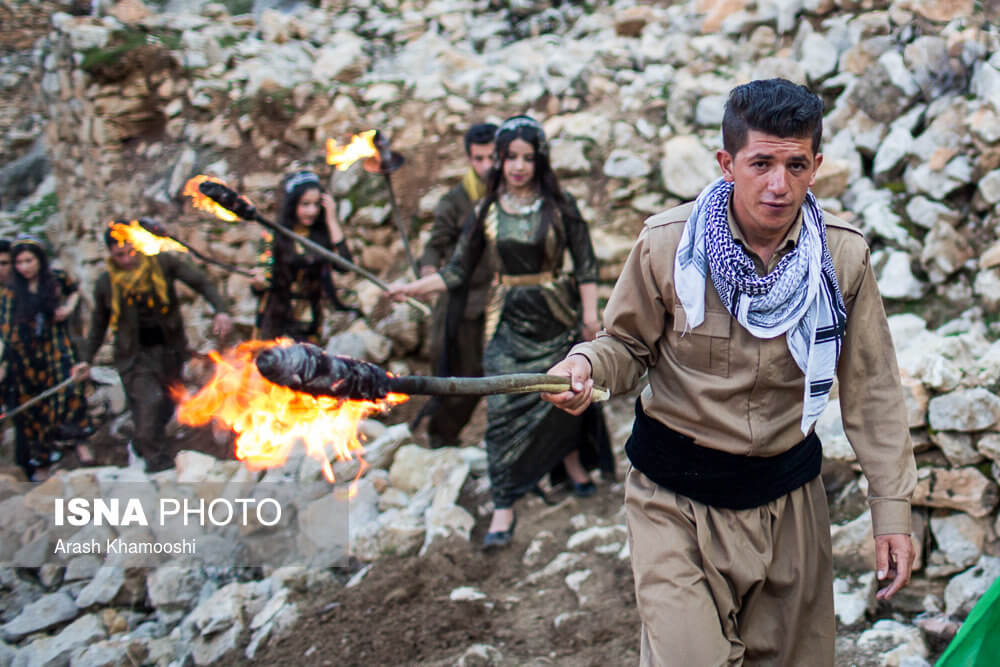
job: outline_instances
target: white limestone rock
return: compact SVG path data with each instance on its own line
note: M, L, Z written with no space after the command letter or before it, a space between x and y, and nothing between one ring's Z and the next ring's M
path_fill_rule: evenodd
M945 589L944 596L946 607L946 614L964 619L990 586L1000 575L1000 558L983 555L974 566L951 579Z
M913 626L890 620L883 619L876 622L871 628L862 633L858 640L859 647L879 653L881 657L881 664L890 667L900 667L907 658L913 657L926 658L928 654L928 648L919 629Z
M910 254L902 251L890 250L886 251L878 251L872 255L873 266L879 267L877 277L879 291L885 299L909 300L921 299L926 290L926 285L915 276L911 267L912 258Z
M1000 419L1000 398L984 388L977 387L972 389L962 389L932 398L929 403L929 424L933 430L948 430L968 432L988 429Z
M664 156L659 165L666 190L684 200L694 199L706 186L718 177L717 168L713 155L695 136L678 136L667 141L662 148Z
M930 527L938 549L930 554L927 567L929 576L937 576L942 566L947 566L951 572L961 571L973 565L981 557L986 537L986 528L984 520L978 520L963 513L933 513L930 519Z
M27 635L59 624L75 618L79 615L80 611L72 598L64 592L61 591L45 595L24 607L19 614L0 628L0 633L6 641L15 641Z

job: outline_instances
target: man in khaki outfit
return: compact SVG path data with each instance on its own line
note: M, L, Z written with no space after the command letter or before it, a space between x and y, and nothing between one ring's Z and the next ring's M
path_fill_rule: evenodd
M435 375L477 377L483 374L483 363L485 315L493 273L488 257L485 253L465 284L442 295L434 309L430 332L431 344L430 356ZM430 236L420 260L422 277L435 273L447 263L455 249L464 224L486 191L486 177L493 163L495 123L482 123L470 126L463 139L468 166L460 181L442 197L436 207ZM460 433L471 417L481 397L475 396L432 397L416 421L430 414L427 432L431 448L457 445Z
M820 472L822 449L812 427L826 405L836 374L845 430L868 479L878 579L888 582L876 595L887 600L909 581L914 554L910 536L910 499L916 476L896 361L866 242L859 230L821 210L809 189L821 164L822 102L808 90L779 78L740 85L730 93L723 121L723 149L716 154L723 176L692 202L647 219L604 312L605 329L594 342L579 344L551 372L572 378L573 391L545 397L568 412L579 413L588 405L595 382L619 393L631 389L647 371L649 383L637 403L634 429L625 450L630 460L625 499L638 607L642 621L641 656L642 665L833 665L835 631L829 515Z

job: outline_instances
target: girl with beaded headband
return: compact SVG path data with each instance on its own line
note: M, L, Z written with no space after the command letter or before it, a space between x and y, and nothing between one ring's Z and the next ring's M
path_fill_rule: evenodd
M264 340L285 336L298 340L317 340L323 323L323 299L328 299L336 310L359 312L355 309L344 306L339 299L332 278L331 270L343 271L304 249L291 239L265 231L262 236L252 288L259 300L255 337ZM278 223L337 253L348 261L352 260L332 197L323 190L318 175L310 171L298 171L288 176L283 183L283 200Z
M77 358L68 327L68 319L78 303L79 295L76 285L69 282L63 273L50 267L48 255L41 239L32 235L20 234L11 246L11 257L14 265L8 285L0 294L0 337L3 341L6 372L3 384L3 401L6 409L12 409L38 394L70 377ZM56 440L81 440L93 432L83 386L75 384L13 417L15 429L15 460L29 479L39 479L47 467L61 458L62 453L51 445ZM77 455L81 463L92 463L93 459L86 445L77 444Z
M529 116L515 116L505 121L496 132L494 165L487 177L487 194L467 221L450 262L441 271L412 282L392 285L390 292L397 299L460 288L485 252L489 254L498 269L487 314L484 365L485 374L543 373L563 356L578 339L592 339L599 328L596 297L597 263L587 227L572 197L561 189L549 163L547 143L542 125ZM536 394L488 395L486 439L494 512L483 546L488 549L504 547L512 541L515 519L512 503L529 491L537 491L540 480L550 473L554 482L568 477L573 494L586 497L597 491L586 469L599 466L613 476L614 468L606 428L599 408L578 417L553 409ZM563 269L563 257L568 248L574 262L571 273Z

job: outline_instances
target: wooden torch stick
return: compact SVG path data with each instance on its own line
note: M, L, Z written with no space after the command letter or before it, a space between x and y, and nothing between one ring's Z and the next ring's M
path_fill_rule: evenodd
M11 418L24 411L41 401L46 399L69 387L78 381L76 377L73 376L46 390L29 399L9 412L0 413L0 421Z
M380 400L390 393L437 395L479 395L540 392L557 393L571 389L569 377L542 374L513 374L477 377L392 376L375 364L342 356L328 355L318 346L305 343L297 343L267 348L258 353L255 363L262 376L271 382L313 395L355 400ZM603 401L610 397L608 389L593 387L593 401Z
M253 205L223 184L211 181L204 181L197 186L203 194L242 219L255 221L274 231L300 243L307 249L345 270L352 271L385 291L389 290L389 286L373 274L310 239L271 221L261 215ZM425 304L408 296L404 302L426 316L430 316L430 308Z

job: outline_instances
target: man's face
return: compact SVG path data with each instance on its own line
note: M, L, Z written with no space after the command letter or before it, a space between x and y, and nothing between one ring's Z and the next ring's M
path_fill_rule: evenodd
M475 172L481 180L486 180L487 173L493 164L493 160L492 156L494 148L493 142L485 144L479 144L471 143L469 149L469 162Z
M110 248L110 255L113 262L122 270L128 270L137 266L139 259L138 255L130 243L126 242L115 242Z
M9 252L0 252L0 284L5 284L9 281L12 262L11 256Z
M822 154L813 154L811 137L780 137L749 129L746 143L734 156L723 150L717 152L717 159L726 180L734 183L732 207L737 222L751 244L756 240L783 235L793 224L809 189L814 183L817 170L822 162Z

